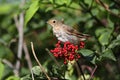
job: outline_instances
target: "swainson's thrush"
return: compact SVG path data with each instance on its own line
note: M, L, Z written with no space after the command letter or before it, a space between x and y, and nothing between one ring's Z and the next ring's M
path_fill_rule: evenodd
M63 21L59 21L54 19L51 19L46 22L51 25L53 30L54 35L58 38L58 40L62 41L63 42L69 41L70 42L74 44L78 44L81 42L79 41L84 41L85 40L89 37L91 37L87 34L85 34L81 33L69 26L64 24Z

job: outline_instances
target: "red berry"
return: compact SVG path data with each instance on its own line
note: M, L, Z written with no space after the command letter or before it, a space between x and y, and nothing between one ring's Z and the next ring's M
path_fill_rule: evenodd
M80 57L80 55L75 52L78 50L78 45L75 45L69 42L65 42L62 48L61 43L59 40L56 45L56 46L57 47L52 50L49 51L57 58L61 57L62 58L64 59L64 64L67 64L68 61L71 61L75 59L76 60L78 60ZM83 48L85 43L84 42L80 42L80 48Z

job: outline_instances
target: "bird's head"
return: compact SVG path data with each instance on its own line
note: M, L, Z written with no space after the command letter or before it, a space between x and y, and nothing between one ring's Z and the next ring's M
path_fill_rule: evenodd
M53 27L55 27L59 26L63 24L62 21L59 21L55 19L51 19L46 22Z

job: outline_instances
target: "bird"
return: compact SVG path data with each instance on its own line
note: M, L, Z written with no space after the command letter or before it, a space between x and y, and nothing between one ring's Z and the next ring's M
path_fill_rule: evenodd
M79 44L81 40L82 41L86 41L85 40L91 36L87 34L84 34L67 25L65 24L64 23L62 19L62 21L54 19L51 19L46 22L50 25L51 25L53 32L54 36L55 35L59 41L63 42L63 43L68 41L69 42L75 44Z

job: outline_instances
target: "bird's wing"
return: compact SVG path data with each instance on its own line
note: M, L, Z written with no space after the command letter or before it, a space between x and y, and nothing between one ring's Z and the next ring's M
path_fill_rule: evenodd
M71 27L69 27L65 25L64 26L66 33L68 33L68 34L76 36L80 38L86 38L90 37L90 35L81 33Z

